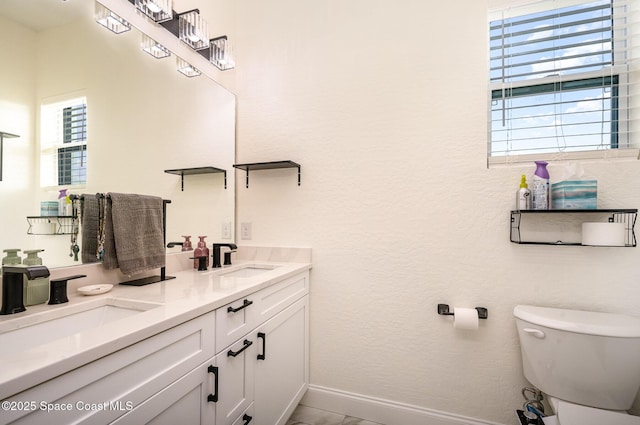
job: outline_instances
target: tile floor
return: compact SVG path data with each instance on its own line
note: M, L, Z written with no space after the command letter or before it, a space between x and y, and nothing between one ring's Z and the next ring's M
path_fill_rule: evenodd
M313 408L307 406L299 405L293 413L286 425L383 425L372 422L331 412Z

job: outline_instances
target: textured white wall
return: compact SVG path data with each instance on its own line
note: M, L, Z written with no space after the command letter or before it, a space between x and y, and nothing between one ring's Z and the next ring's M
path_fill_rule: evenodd
M522 246L509 243L509 210L513 207L520 174L533 172L533 165L486 169L486 1L384 0L238 0L237 19L238 162L291 159L302 163L302 185L297 187L294 170L254 172L247 190L239 179L237 221L253 223L253 244L313 247L311 309L311 380L313 384L503 423L514 423L514 409L521 407L520 389L526 382L522 375L519 345L511 310L518 302L640 314L640 248L602 248ZM603 161L584 165L599 181L600 207L640 207L640 166L637 161L619 162ZM435 314L439 301L456 306L487 306L490 316L477 332L466 334L454 330L449 319ZM558 164L552 164L549 171L558 173Z

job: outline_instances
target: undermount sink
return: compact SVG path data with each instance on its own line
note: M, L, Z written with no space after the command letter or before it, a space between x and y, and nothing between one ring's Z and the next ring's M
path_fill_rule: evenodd
M147 311L160 305L155 303L123 299L109 298L103 298L92 301L69 305L52 307L40 312L16 318L7 317L6 321L0 322L0 345L4 354L15 353L82 332L91 329L98 331L98 327Z
M270 265L257 265L246 265L241 268L233 270L226 272L223 271L218 274L224 277L250 278L275 269L278 266Z

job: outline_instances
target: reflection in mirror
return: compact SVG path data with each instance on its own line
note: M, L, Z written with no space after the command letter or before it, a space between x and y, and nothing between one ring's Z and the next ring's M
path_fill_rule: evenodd
M60 188L77 195L114 192L146 194L172 200L167 207L167 241L181 241L182 235L199 236L206 235L208 243L233 241L234 200L235 184L232 171L235 153L235 96L206 77L187 78L175 71L175 57L157 59L141 51L141 33L135 29L116 35L94 22L94 2L52 2L48 0L30 0L28 11L46 11L45 4L57 8L74 7L76 15L63 24L40 27L8 17L7 7L27 3L20 0L4 0L0 6L0 51L7 60L0 68L0 131L21 135L4 143L4 178L0 185L0 249L45 249L41 254L46 266L55 267L74 264L71 235L27 235L27 217L40 215L41 201L57 201ZM79 185L41 185L42 170L45 166L41 124L41 105L84 96L86 103L86 167L86 183ZM182 179L163 170L214 166L227 171L227 188L222 173L184 176L184 190L181 190ZM57 10L44 15L62 16ZM221 232L231 230L230 238Z

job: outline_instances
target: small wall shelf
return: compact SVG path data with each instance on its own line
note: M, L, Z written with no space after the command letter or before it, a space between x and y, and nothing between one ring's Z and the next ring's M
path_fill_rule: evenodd
M2 181L3 167L3 147L4 139L7 138L17 138L21 136L18 136L18 135L6 132L0 131L0 181Z
M205 174L216 173L224 173L224 188L227 189L227 181L226 170L214 167L208 166L206 167L184 168L180 169L164 170L165 173L173 174L181 176L181 190L184 191L184 176L187 175Z
M298 174L297 172L298 186L302 185L301 184L301 167L298 163L288 160L282 161L264 162L254 163L234 164L233 167L240 169L245 170L246 174L246 187L249 188L249 172L255 170L281 169L282 168L297 168Z
M621 223L625 223L625 247L635 247L637 243L634 230L638 209L577 209L575 210L513 210L510 214L511 225L510 230L510 242L518 244L558 245L569 246L580 246L582 243L557 241L542 242L534 241L526 241L522 240L520 232L520 227L523 216L528 216L550 214L583 214L588 215L603 214L609 214L608 221Z
M30 223L26 234L33 235L68 235L77 233L77 217L71 216L27 216L27 222Z

